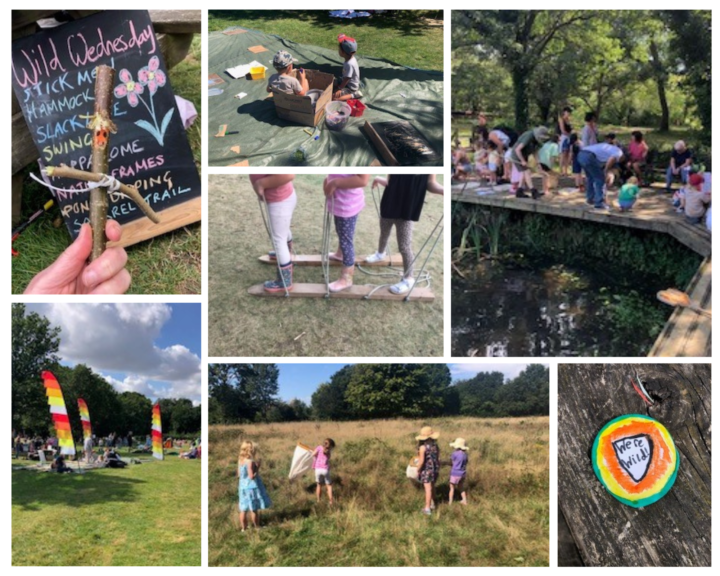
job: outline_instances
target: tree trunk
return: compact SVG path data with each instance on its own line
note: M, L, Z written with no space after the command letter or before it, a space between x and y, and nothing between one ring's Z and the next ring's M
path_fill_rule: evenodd
M652 40L649 47L653 62L652 64L653 74L657 87L659 101L661 109L661 117L659 129L662 133L669 131L670 116L666 93L666 74L660 59L659 50L656 42Z
M527 91L528 87L529 73L523 66L517 65L512 69L512 76L514 92L515 126L516 130L521 133L528 129L529 125L529 100Z
M711 370L708 364L574 364L558 366L558 492L559 504L585 566L711 566ZM619 502L602 487L593 470L590 453L596 434L612 418L631 413L645 414L661 422L673 437L680 459L676 482L662 499L643 508L632 508ZM642 380L654 404L647 407L629 380L636 369L644 374Z

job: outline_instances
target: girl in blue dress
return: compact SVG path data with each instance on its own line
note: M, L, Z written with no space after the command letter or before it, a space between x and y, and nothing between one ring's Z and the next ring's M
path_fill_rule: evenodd
M249 513L251 521L254 527L259 528L260 522L259 511L271 508L271 502L264 485L258 473L259 465L254 459L257 447L252 441L243 441L238 459L239 493L239 518L242 532L247 528L247 513Z

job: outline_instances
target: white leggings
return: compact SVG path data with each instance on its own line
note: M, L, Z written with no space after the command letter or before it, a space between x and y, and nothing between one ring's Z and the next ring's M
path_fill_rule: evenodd
M291 196L284 200L279 202L271 202L267 204L270 222L273 235L273 243L277 259L281 266L288 265L291 261L291 256L287 243L293 238L290 230L293 213L297 203L297 197L294 191Z

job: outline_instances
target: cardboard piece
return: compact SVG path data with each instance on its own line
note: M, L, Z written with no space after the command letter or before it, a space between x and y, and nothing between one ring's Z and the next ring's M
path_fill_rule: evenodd
M249 164L248 160L242 160L242 161L229 165L231 167L247 167L250 165Z
M669 491L675 481L679 467L679 456L672 437L666 428L658 421L646 416L635 414L630 414L613 419L602 428L595 439L591 453L592 465L598 479L613 497L626 505L637 508L644 507L657 501Z
M324 91L313 106L312 98L305 96L301 96L279 92L272 93L278 117L288 121L311 127L315 126L323 119L325 112L325 107L332 99L332 93L334 77L330 74L314 70L304 69L310 90L318 89ZM292 75L297 77L297 70L292 70Z
M227 131L227 124L223 124L219 126L217 134L215 136L216 138L220 138L225 136Z
M219 85L226 82L225 81L225 80L217 74L213 73L208 76L208 86L210 87L214 87Z
M244 29L230 29L232 30L227 30L223 31L224 36L225 35L233 35L245 33L248 31Z
M233 146L229 149L233 152L237 154L241 153L240 152L240 146Z
M253 53L259 53L263 52L268 51L268 49L260 45L256 45L258 46L252 46L247 49Z

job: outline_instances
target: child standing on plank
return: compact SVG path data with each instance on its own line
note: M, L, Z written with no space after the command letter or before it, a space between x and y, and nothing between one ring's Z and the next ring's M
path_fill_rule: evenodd
M340 292L352 286L355 262L354 237L357 218L365 204L363 187L367 185L370 175L364 175L328 175L324 181L323 187L328 209L333 215L339 243L337 251L328 255L330 259L343 262L343 266L340 278L328 286L331 293Z
M276 279L264 282L264 290L268 292L284 292L286 287L290 291L293 286L293 266L291 258L292 239L291 226L292 218L297 202L297 197L293 186L294 174L277 174L273 175L251 174L250 179L254 190L261 201L266 202L272 235L274 249L269 256L276 258L280 264Z
M343 65L343 76L341 81L337 82L337 89L333 95L333 100L346 101L352 99L359 99L363 97L360 88L360 73L358 64L355 55L357 48L357 44L356 40L341 33L338 37L338 54L346 61Z
M313 468L315 473L316 483L316 493L317 503L321 501L322 485L326 486L329 504L333 504L332 482L330 474L330 461L331 453L335 446L335 442L330 438L326 438L322 445L318 445L313 453Z
M250 441L242 441L238 459L239 495L239 518L242 532L247 529L247 514L249 513L251 521L254 527L259 528L260 524L260 518L259 511L271 508L271 502L264 485L259 475L259 464L256 460L257 445Z
M402 175L394 174L386 178L376 177L373 181L372 187L384 186L384 190L380 205L380 236L377 253L367 257L365 262L372 263L379 262L387 258L387 248L389 237L393 227L395 226L399 251L402 255L404 271L402 281L390 287L390 291L395 294L403 294L409 291L415 283L413 262L415 258L412 247L412 235L414 223L419 220L427 192L443 195L444 189L437 181L435 175Z
M465 486L466 471L468 460L466 441L462 438L458 438L449 446L455 449L451 456L452 468L451 468L449 484L450 484L449 495L449 503L452 504L454 499L455 491L458 490L461 496L461 504L467 505L467 492Z

